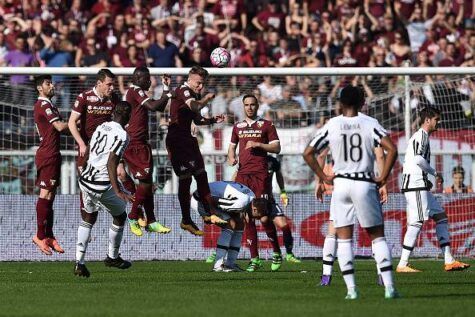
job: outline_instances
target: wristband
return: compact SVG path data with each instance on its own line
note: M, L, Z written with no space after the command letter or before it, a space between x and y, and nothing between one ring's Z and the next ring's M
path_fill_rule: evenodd
M281 194L286 194L286 190L284 188L282 191L281 189Z

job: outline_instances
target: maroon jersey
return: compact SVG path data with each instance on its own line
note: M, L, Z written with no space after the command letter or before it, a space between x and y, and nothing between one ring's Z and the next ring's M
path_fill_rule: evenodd
M253 141L268 144L275 142L279 142L279 140L276 129L272 122L260 118L258 118L250 124L245 120L234 124L231 139L231 144L237 145L239 142L239 164L238 173L243 174L263 173L267 174L268 167L267 158L267 152L261 149L246 149L246 143L249 141Z
M111 121L112 113L115 106L118 102L119 98L116 94L112 94L110 98L101 98L96 91L95 86L93 89L85 91L79 94L73 106L72 112L76 113L80 115L80 123L79 128L81 137L85 143L87 145L97 127L104 122Z
M126 92L122 100L129 102L132 108L130 119L126 130L129 135L130 139L130 144L141 144L148 143L149 138L148 119L148 115L149 109L144 106L145 102L150 99L144 90L138 86L132 85Z
M58 110L49 99L41 97L40 96L34 105L34 119L37 131L39 135L40 143L39 147L36 153L36 161L40 163L50 159L60 157L60 132L53 126L53 122L62 120Z
M189 106L187 105L187 101L200 99L200 96L192 91L186 83L175 89L176 97L171 101L170 110L170 119L167 137L173 138L177 136L183 137L187 137L192 138L191 131L191 124L194 118L199 115L191 110Z

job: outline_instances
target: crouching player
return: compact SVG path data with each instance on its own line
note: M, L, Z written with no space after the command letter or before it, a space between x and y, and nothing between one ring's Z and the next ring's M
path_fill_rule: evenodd
M192 194L191 201L191 207L197 211L206 223L213 223L213 217L218 217L228 222L225 224L217 224L222 230L217 242L216 257L213 271L218 272L244 271L235 264L240 250L244 226L244 221L250 218L261 218L267 214L267 200L263 198L256 198L254 194L248 187L236 182L219 181L210 183L211 198L218 207L216 215L207 212L203 205L202 200L197 190Z
M126 212L126 203L132 201L133 197L123 191L119 184L117 173L117 167L129 141L124 127L129 121L131 110L129 102L122 101L117 104L113 112L112 121L104 123L97 127L91 139L87 163L80 176L79 183L85 208L81 211L82 221L78 229L78 235L76 249L76 263L74 274L80 276L89 277L90 273L85 265L85 256L91 233L92 228L96 221L99 210L110 212L113 217L113 222L109 230L109 245L107 257L104 261L106 266L126 269L130 267L131 263L122 259L119 255L119 250L123 236L124 226L127 217Z

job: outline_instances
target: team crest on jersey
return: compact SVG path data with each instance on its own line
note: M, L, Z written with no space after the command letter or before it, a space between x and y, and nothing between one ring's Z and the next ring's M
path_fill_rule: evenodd
M150 168L145 168L144 170L146 174L149 174Z
M50 185L53 186L55 185L56 181L57 180L51 179L50 180Z
M74 106L76 109L79 105L79 101L77 99L74 104Z
M187 90L184 91L184 96L186 97L190 97L190 92Z
M88 96L87 99L88 102L97 102L99 101L99 97L95 96Z
M144 91L143 90L139 90L138 92L141 97L144 97L145 95Z
M247 127L247 123L246 122L242 122L237 124L237 128L242 128Z
M264 122L262 121L258 121L257 124L257 125L260 129L264 124Z
M48 116L52 115L52 110L48 108L48 109L45 110L45 111Z

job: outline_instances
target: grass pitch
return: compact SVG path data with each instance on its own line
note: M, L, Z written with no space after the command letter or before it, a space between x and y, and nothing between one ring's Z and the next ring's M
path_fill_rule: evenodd
M403 298L395 300L384 300L384 289L376 285L375 263L369 260L361 260L356 263L357 282L361 297L356 301L345 301L346 288L339 272L335 273L332 285L326 288L317 287L321 272L321 262L305 261L301 264L284 263L281 271L274 273L270 272L270 262L266 263L263 270L253 273L210 273L211 266L203 262L135 262L130 270L124 271L108 268L97 262L87 264L92 276L88 279L73 276L73 262L47 263L0 263L0 316L115 316L314 316L430 316L475 316L475 261L468 261L473 267L463 272L443 272L441 261L414 261L415 266L424 272L417 274L396 275L397 286ZM242 268L247 263L240 262Z

